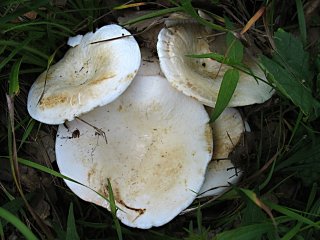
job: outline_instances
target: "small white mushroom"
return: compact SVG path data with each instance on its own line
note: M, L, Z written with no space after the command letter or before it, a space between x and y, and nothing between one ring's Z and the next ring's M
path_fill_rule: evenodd
M235 147L240 141L241 137L245 130L245 125L239 112L234 108L226 108L215 122L211 124L213 133L213 141L214 145L213 156L212 160L208 166L204 184L199 192L199 197L214 196L218 196L227 190L230 184L234 184L241 178L241 174L238 168L237 170L229 158L229 154L233 151Z
M87 33L83 37L79 36L69 41L69 44L75 46L67 51L63 59L54 65L50 66L49 70L42 73L33 84L30 90L28 98L28 110L30 115L37 120L49 124L60 124L67 120L72 120L77 116L92 110L96 107L104 105L112 101L120 95L129 85L136 74L140 65L141 57L138 44L132 36L124 37L131 34L127 30L117 25L108 25L99 29L94 33ZM103 42L91 44L102 40ZM110 41L103 41L110 39Z
M224 64L222 65L218 62L209 58L196 59L185 55L211 53L207 38L208 34L204 28L197 24L185 24L162 29L158 36L157 50L159 57L161 69L171 85L183 93L200 101L205 105L214 107L216 102L222 79L224 74L230 67ZM240 78L237 87L231 100L228 107L249 105L256 103L261 103L269 99L273 93L272 88L267 84L262 81L258 81L253 77L240 71ZM266 80L265 75L253 61L245 62L257 77ZM215 46L216 50L224 46Z
M145 76L137 75L128 89L118 98L113 102L81 116L82 121L78 119L67 123L68 128L60 124L57 135L56 148L57 162L61 173L70 177L93 189L108 198L107 180L110 180L117 205L121 210L117 211L117 217L128 226L146 229L155 226L160 226L171 220L192 203L203 183L207 165L212 156L212 133L208 121L208 114L200 103L184 95L172 88L168 82L162 76ZM107 201L91 190L75 183L66 181L71 190L81 198L110 209ZM101 130L105 133L108 141L101 135Z
M68 45L72 47L74 47L80 44L83 37L83 35L77 35L73 37L69 37L68 41L67 42Z

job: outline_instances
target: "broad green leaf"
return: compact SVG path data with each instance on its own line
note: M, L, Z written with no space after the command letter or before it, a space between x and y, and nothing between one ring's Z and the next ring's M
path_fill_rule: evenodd
M296 172L296 176L301 178L306 185L312 184L316 181L320 179L320 147L319 149L320 143L320 139L316 138L313 142L308 142L303 146L302 146L295 152L290 156L283 160L277 165L275 170L278 171L280 170L288 172Z
M246 204L246 206L242 211L241 226L244 226L254 224L258 222L262 222L266 220L267 220L266 214L251 200L246 198L245 200Z
M274 85L279 92L291 100L294 104L300 108L303 113L307 116L316 117L320 116L320 102L313 98L311 91L300 81L294 78L294 76L284 68L276 62L262 55L261 62L266 69L272 76L269 79Z
M241 42L235 38L234 37L231 33L227 33L227 40L229 42L227 46L228 46L228 52L227 56L234 62L237 63L241 63L243 59L243 46ZM229 37L230 39L229 41L228 39ZM230 37L231 35L232 37L232 38Z
M78 234L77 231L75 221L73 207L73 203L70 203L69 212L68 214L67 225L66 240L76 240L80 239Z
M261 236L266 233L274 231L274 225L271 223L262 223L258 224L254 224L246 226L236 228L232 230L222 232L216 236L215 240L229 240L233 239L240 240L252 240L261 239Z
M19 74L20 66L22 61L22 57L19 61L15 62L13 66L12 67L10 75L9 86L9 95L13 96L14 95L18 95L20 90L19 85Z
M295 37L292 34L288 33L281 29L279 29L275 34L274 40L276 47L276 52L274 56L273 55L273 59L277 62L293 76L296 81L304 82L309 84L310 78L311 77L309 67L309 56L308 52L304 51L302 43Z
M0 217L4 219L16 227L25 238L25 239L30 240L36 240L38 239L20 219L5 209L1 207L0 208Z
M227 54L228 58L230 58L232 62L239 63L241 63L243 59L243 54L244 48L242 44L232 33L233 32L228 32L226 36L226 43L228 48L227 50ZM225 18L226 27L229 29L233 29L233 25L229 19L227 18Z
M215 121L220 115L227 106L236 88L239 78L239 71L234 69L230 69L225 72L225 73L220 87L216 104L213 112L210 119L211 122Z

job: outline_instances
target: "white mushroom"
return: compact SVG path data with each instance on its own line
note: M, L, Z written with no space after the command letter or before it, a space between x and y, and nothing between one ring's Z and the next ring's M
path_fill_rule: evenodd
M93 109L96 107L104 105L112 101L120 95L129 85L136 74L140 64L141 58L138 44L132 36L121 38L130 34L128 31L117 25L108 25L99 29L94 33L91 32L86 34L81 38L80 36L70 40L68 44L76 46L68 50L63 59L54 65L50 66L49 70L42 73L33 84L30 90L28 98L28 110L30 115L37 120L49 124L60 124L67 120L72 120L76 117ZM102 40L103 42L91 44ZM110 41L103 41L110 39Z
M69 37L68 41L67 42L68 45L72 47L74 47L80 44L83 37L83 35L77 35L73 37Z
M108 198L107 180L110 180L117 205L121 210L117 210L117 216L125 225L144 229L165 224L176 216L184 209L190 205L195 198L203 183L207 165L212 155L212 133L208 122L209 118L203 106L198 102L184 95L172 88L168 82L162 76L142 76L138 75L128 89L115 101L105 106L97 108L75 120L67 123L68 128L60 124L57 135L56 148L57 162L61 173L66 175L93 189ZM81 198L110 209L107 201L91 190L75 183L66 181L71 190ZM106 135L108 143L101 134L102 130Z
M211 124L213 133L213 141L214 145L213 156L212 160L208 166L204 184L199 192L199 197L214 196L218 196L227 190L230 184L235 184L240 178L241 174L238 168L237 170L229 158L228 158L230 153L234 150L235 146L239 143L241 137L245 130L245 125L239 112L234 108L226 108L215 122Z
M159 56L161 69L171 85L183 93L200 101L205 105L214 107L216 102L223 75L230 67L226 65L222 65L218 62L212 59L208 58L197 59L186 56L192 54L202 54L211 52L208 42L206 38L208 34L204 28L197 24L188 24L187 26L183 25L179 25L168 28L163 28L158 35L157 51ZM228 107L237 106L241 106L264 102L270 98L273 92L271 87L262 81L258 81L253 77L240 71L240 80ZM256 76L265 80L264 74L253 61L246 62ZM216 50L224 46L215 46Z

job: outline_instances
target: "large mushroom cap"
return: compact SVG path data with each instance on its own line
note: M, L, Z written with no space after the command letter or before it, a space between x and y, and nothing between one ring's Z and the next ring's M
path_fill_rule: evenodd
M202 54L211 52L206 38L208 34L203 27L196 24L192 24L187 26L181 25L168 28L163 28L160 32L158 38L157 49L160 61L161 68L164 74L172 86L183 92L183 93L200 101L205 105L214 107L216 102L219 90L224 73L229 69L229 66L223 65L216 61L208 58L198 59L185 56L192 54ZM228 107L237 106L241 106L264 102L270 98L273 92L271 87L262 81L258 81L253 77L240 71L240 78L237 87L231 100ZM247 63L255 75L261 78L266 79L263 73L252 61ZM220 49L217 45L216 49Z
M200 103L178 92L161 76L137 76L124 94L113 102L105 106L98 108L80 117L84 122L78 119L67 123L68 129L63 125L59 126L56 143L57 162L61 173L66 175L78 181L100 193L108 198L107 179L111 181L116 203L121 210L117 211L117 217L125 224L132 227L148 228L165 224L177 215L194 200L203 183L207 165L212 155L212 137L211 129L208 123L208 114ZM71 190L81 198L105 207L109 208L108 202L97 194L87 188L69 181L65 181ZM108 144L101 134L100 128L106 135Z
M95 33L89 32L81 38L79 36L69 44L76 46L69 50L61 60L40 75L31 87L28 98L28 110L31 116L37 120L49 124L60 124L67 120L72 120L76 117L93 109L98 106L104 105L112 101L120 95L128 87L138 70L141 58L138 44L133 37L129 37L117 38L122 36L131 35L128 31L117 25L108 25L98 29ZM94 44L90 43L115 38L117 39Z
M208 166L204 184L199 192L199 197L213 196L217 196L223 193L228 189L229 183L234 184L239 180L241 175L238 169L233 165L232 161L228 158L230 153L234 150L235 146L239 143L241 137L245 130L245 126L242 118L238 110L234 108L226 108L215 122L211 124L213 133L213 139L214 147L212 160Z

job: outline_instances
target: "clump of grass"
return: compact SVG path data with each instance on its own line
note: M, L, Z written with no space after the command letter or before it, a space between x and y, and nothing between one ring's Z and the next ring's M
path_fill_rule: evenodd
M320 74L319 41L310 41L301 0L297 0L287 10L285 5L272 0L261 6L261 1L212 1L203 9L217 19L230 19L230 25L224 25L225 21L209 22L201 18L197 13L197 7L203 8L203 4L186 0L178 1L168 1L166 8L153 4L153 12L134 21L138 21L179 11L185 12L205 26L220 31L228 32L237 38L248 22L252 26L242 35L251 36L262 49L265 55L261 57L261 62L267 72L269 81L275 86L277 93L273 99L262 105L241 108L246 120L250 123L253 134L245 135L247 150L235 159L246 171L243 181L215 201L200 200L194 203L196 211L191 211L160 228L144 231L128 228L120 224L114 216L117 210L114 204L112 214L97 206L81 201L68 190L60 179L65 177L58 173L56 163L46 166L29 153L28 146L37 139L38 131L46 131L54 137L56 128L42 125L31 119L26 110L26 98L28 89L38 74L62 57L66 48L64 44L68 36L93 30L97 27L115 20L115 16L121 10L113 10L114 6L121 6L117 3L111 6L102 1L70 0L59 6L56 1L40 0L35 1L23 0L5 0L0 3L0 109L0 143L2 147L0 153L1 167L9 162L7 170L0 168L1 172L10 173L11 178L4 179L1 174L0 207L0 236L2 240L10 236L24 237L28 239L46 238L73 239L94 238L113 239L216 239L319 239L320 192L319 185L320 153L319 118ZM232 60L226 55L219 59L233 66L236 70L227 74L224 87L220 88L222 99L215 116L224 109L232 94L232 90L236 85L237 58ZM36 170L43 179L50 179L50 184L41 183L39 188L28 190L21 175L25 166ZM50 207L49 217L37 219L37 209L32 205L41 194ZM241 54L242 45L231 43L242 39L234 38L230 43L231 57ZM296 12L296 17L289 22L279 13L287 11ZM294 36L287 31L294 28L299 29L299 38ZM316 54L307 52L310 48L317 49ZM151 6L146 3L139 6L146 9ZM263 7L264 14L254 15ZM252 16L256 16L252 25ZM137 10L137 5L130 6ZM123 6L117 9L127 9Z

